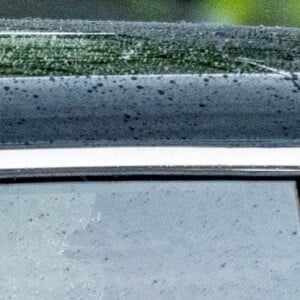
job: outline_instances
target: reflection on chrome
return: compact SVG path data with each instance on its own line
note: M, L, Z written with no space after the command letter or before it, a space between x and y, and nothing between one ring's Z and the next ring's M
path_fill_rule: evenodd
M1 177L5 177L5 173L10 174L16 170L19 175L25 172L37 170L41 173L53 172L57 171L58 173L62 170L68 170L74 173L85 170L87 176L92 168L94 173L105 171L108 175L110 170L124 174L134 172L141 174L146 173L185 173L192 174L203 173L212 171L216 173L229 172L229 173L248 172L280 173L282 171L288 173L295 173L299 172L300 160L300 148L235 148L201 147L100 147L94 148L31 149L11 150L0 150L0 172Z

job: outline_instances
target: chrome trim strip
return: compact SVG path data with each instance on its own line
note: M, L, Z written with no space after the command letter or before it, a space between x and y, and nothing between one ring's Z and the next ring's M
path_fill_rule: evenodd
M0 178L38 176L60 176L77 175L81 176L96 175L136 175L141 174L150 175L177 175L239 175L244 174L285 175L300 175L300 148L228 148L206 147L102 147L100 148L81 148L4 150L0 150Z

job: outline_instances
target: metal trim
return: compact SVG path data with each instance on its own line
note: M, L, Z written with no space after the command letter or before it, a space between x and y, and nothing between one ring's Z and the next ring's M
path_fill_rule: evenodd
M246 175L255 176L259 175L266 176L300 176L300 148L238 148L204 147L99 147L95 148L72 148L0 150L0 178L13 178L59 176L83 176L138 175L192 175L235 176Z

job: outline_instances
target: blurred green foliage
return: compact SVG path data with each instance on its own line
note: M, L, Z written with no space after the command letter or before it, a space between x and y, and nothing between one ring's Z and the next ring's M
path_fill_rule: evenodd
M300 0L142 0L130 0L128 5L130 6L130 14L129 18L138 20L147 21L155 20L156 21L172 21L176 20L197 21L201 21L225 24L254 25L289 26L300 27Z
M219 23L232 24L255 25L268 25L291 26L300 27L300 0L284 0L286 1L278 0L205 0L207 1L202 1L206 6L208 20Z

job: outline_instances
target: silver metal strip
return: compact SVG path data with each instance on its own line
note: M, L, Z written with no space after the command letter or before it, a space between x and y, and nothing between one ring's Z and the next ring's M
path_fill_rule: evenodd
M210 174L217 175L258 174L273 175L271 174L300 175L300 148L228 148L206 147L103 147L101 148L85 148L41 149L0 150L0 178L24 176L50 176L82 175L106 175L159 174L173 174L206 175Z

